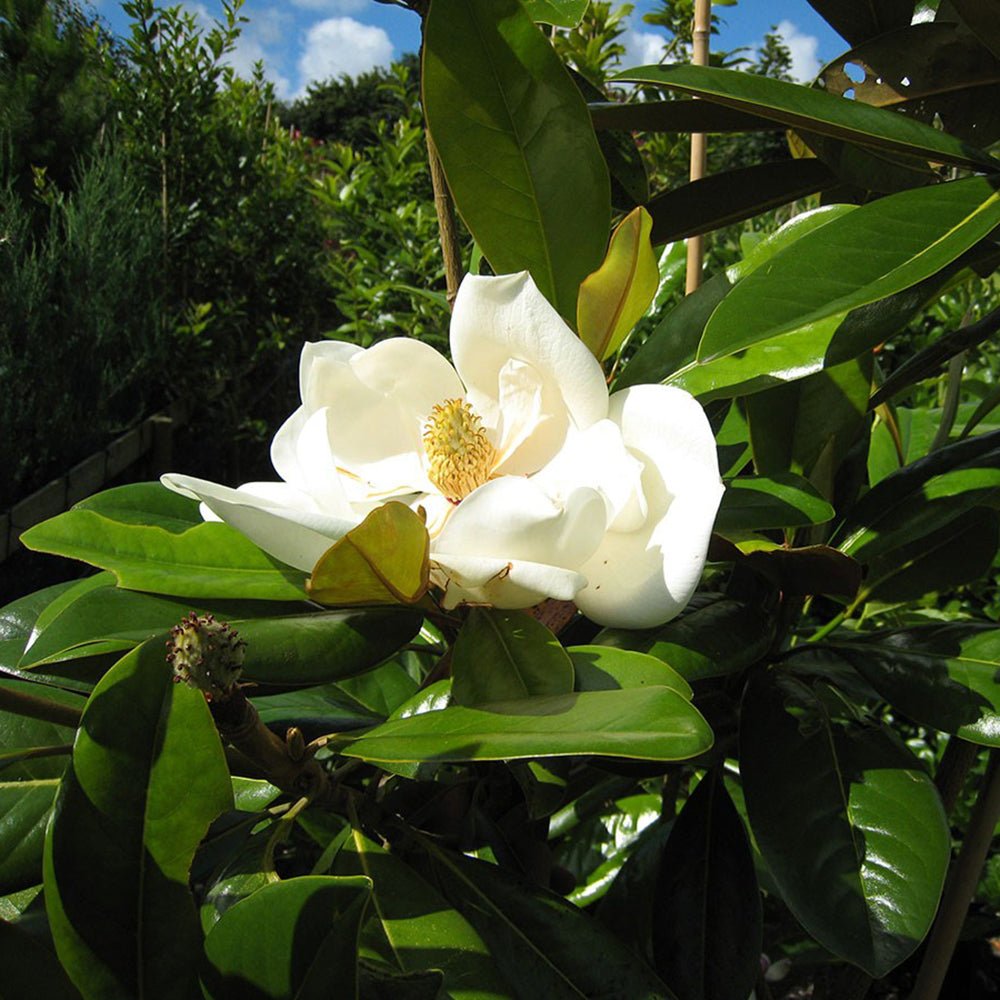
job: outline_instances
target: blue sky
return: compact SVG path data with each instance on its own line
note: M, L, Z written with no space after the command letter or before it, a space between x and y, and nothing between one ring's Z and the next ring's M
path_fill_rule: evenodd
M241 13L249 19L231 61L238 71L247 75L255 62L261 60L280 97L288 99L303 94L309 83L346 73L352 76L417 49L419 42L418 18L412 12L373 0L246 0ZM841 53L847 47L804 0L742 0L734 7L716 8L722 24L712 48L728 50L756 46L770 26L777 26L793 54L793 67L799 79L810 79L822 63ZM635 65L657 61L662 33L641 21L641 14L657 5L651 0L638 0L625 39L629 53L624 65ZM126 31L128 21L114 0L96 0L93 5L117 32ZM219 0L188 0L184 5L206 21L220 14Z

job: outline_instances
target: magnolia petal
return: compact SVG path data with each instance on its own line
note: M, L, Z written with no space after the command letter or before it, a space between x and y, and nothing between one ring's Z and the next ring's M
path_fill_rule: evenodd
M570 431L563 449L531 480L554 498L560 499L571 489L586 485L599 489L607 504L607 521L610 531L635 531L645 523L648 508L641 484L643 463L628 452L625 447L620 428L613 421L605 419L582 431Z
M304 488L305 476L298 459L298 438L310 415L310 411L304 406L300 406L281 426L272 441L270 451L271 462L281 479L300 488ZM307 348L314 345L306 344Z
M625 446L642 458L649 459L659 468L667 489L671 494L680 495L694 484L717 486L720 481L716 446L711 427L701 405L687 392L677 387L660 385L637 385L613 394L610 399L609 418L619 425Z
M573 490L560 501L553 500L529 480L518 477L505 477L487 483L467 496L456 508L432 545L432 557L441 561L445 555L472 555L509 561L520 560L576 569L597 549L605 530L606 510L601 493L586 487Z
M644 462L641 485L650 511L643 528L631 532L609 531L595 554L581 568L589 583L575 598L580 609L600 625L647 629L674 618L686 605L699 582L717 509L722 497L714 439L706 416L698 403L682 390L664 386L636 386L612 396L610 415L621 427L625 445Z
M299 375L300 398L305 405L315 391L320 392L324 381L321 373L324 367L333 364L349 364L350 358L364 350L358 346L340 341L327 340L318 342L308 342L304 344L300 358ZM313 400L309 405L310 410L322 405L321 401Z
M506 560L495 558L449 554L437 556L432 560L431 581L442 590L441 604L446 609L451 609L461 604L490 605L501 608L523 608L532 606L549 597L570 601L586 583L585 577L570 569L522 560Z
M457 294L450 330L451 355L474 407L484 415L493 410L500 397L499 374L510 360L528 363L542 383L542 411L552 422L544 428L546 437L565 430L569 422L582 429L607 415L607 389L601 366L536 287L527 271L515 274L492 277L466 275Z
M434 406L448 398L463 398L464 388L448 361L426 343L399 338L381 342L369 349L352 354L348 361L317 359L311 365L305 405L311 411L326 408L328 445L335 464L371 486L372 494L387 497L403 492L416 492L429 487L423 472L424 458L422 440L423 424Z
M286 564L308 572L332 543L356 525L361 518L347 519L322 513L308 496L284 483L253 483L234 489L189 476L169 474L161 477L163 485L186 496L199 500L217 517L248 537L263 550Z

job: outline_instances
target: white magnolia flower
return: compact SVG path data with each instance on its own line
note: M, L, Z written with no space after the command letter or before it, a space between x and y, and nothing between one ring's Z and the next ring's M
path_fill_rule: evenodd
M226 520L278 559L308 572L330 545L386 500L395 499L426 511L431 543L431 581L442 590L446 608L466 602L521 609L548 597L573 601L598 624L648 628L672 618L684 607L698 583L722 491L713 436L701 406L684 390L660 385L635 386L609 396L601 367L524 273L496 277L466 276L457 296L450 331L453 364L418 340L390 339L365 349L334 341L306 344L299 365L302 404L277 433L270 454L282 482L250 483L235 489L177 474L163 476L165 486L202 501L204 517Z

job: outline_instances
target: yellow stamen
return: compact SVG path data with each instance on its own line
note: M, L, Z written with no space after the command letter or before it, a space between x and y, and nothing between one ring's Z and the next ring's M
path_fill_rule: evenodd
M468 403L459 399L449 399L434 407L425 424L423 432L424 448L429 460L429 478L445 497L454 503L458 503L474 490L490 479L497 460L497 452L489 440L479 418Z

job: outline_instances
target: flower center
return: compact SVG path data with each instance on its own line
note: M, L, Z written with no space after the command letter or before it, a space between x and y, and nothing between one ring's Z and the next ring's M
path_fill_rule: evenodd
M457 504L474 490L488 481L493 471L497 456L496 450L489 440L479 418L468 403L459 399L449 399L435 406L426 421L423 432L423 443L429 462L428 477L447 499Z

